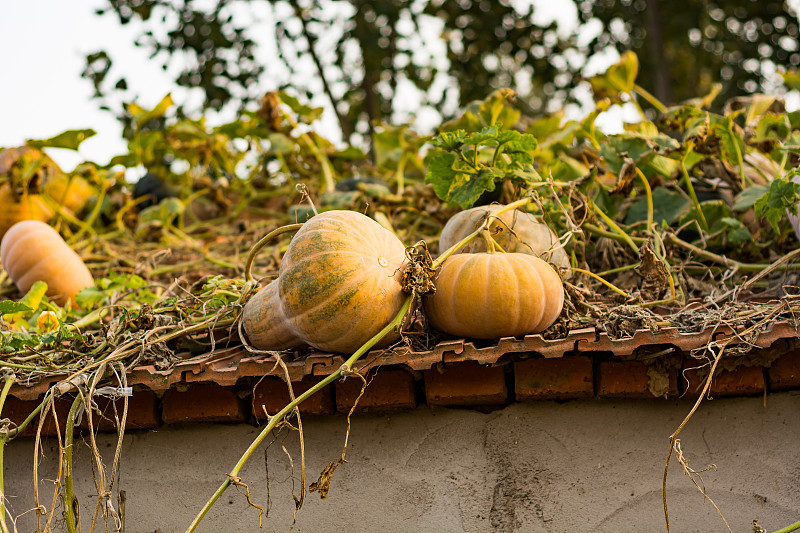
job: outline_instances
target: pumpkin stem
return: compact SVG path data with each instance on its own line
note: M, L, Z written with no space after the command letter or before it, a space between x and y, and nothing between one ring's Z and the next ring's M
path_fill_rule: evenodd
M495 248L495 241L491 236L488 229L484 229L480 231L480 236L485 243L487 251L487 253L495 253L496 249Z
M300 223L279 227L260 239L251 249L246 260L244 273L246 282L252 282L253 280L251 269L256 256L261 249L274 238L283 233L300 230L299 229L304 224Z

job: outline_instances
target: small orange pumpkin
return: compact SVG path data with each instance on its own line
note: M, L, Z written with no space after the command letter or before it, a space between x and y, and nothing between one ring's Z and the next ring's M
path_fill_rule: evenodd
M558 317L562 310L564 299L563 283L551 265L532 255L519 253L452 254L441 266L434 279L436 293L424 297L424 309L432 326L451 335L473 338L492 339L510 336L519 336L540 332L549 327Z
M533 215L519 210L511 210L499 215L500 220L493 223L493 230L500 230L492 236L505 252L525 253L539 257L563 269L567 269L571 266L566 253L561 247L558 239L548 226L537 221ZM479 228L489 213L494 213L505 206L499 205L474 207L460 212L449 219L442 231L439 242L439 249L442 253ZM461 249L459 253L477 253L486 251L486 244L483 239L476 239Z
M244 308L243 326L252 345L261 349L281 349L285 321L286 329L303 342L323 351L352 353L377 333L397 315L405 299L400 283L406 248L395 235L367 216L351 211L335 210L318 214L305 223L293 238L282 260L277 282L279 306L274 304L274 325L258 322L258 317L266 315L246 309L268 299L266 294L254 303L252 298ZM385 346L397 337L387 336L379 346ZM260 332L254 338L249 332Z
M45 281L48 285L47 295L59 305L64 305L68 299L74 301L74 297L81 289L95 285L90 272L77 253L68 246L55 229L43 222L36 220L25 220L15 224L5 233L0 244L0 260L3 266L20 291L25 294L37 280Z

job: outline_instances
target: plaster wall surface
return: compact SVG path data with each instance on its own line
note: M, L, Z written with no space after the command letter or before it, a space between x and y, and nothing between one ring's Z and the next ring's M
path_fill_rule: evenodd
M383 415L353 415L346 462L335 470L327 500L309 492L292 528L294 505L290 463L281 443L294 460L294 492L299 495L300 454L297 434L282 434L268 450L270 510L260 530L257 510L246 503L244 491L231 486L210 510L197 531L384 532L640 532L665 530L661 487L670 436L694 405L691 400L591 401L517 403L488 413L464 409L423 408ZM680 434L680 443L689 467L700 470L713 463L717 468L701 473L707 495L714 500L734 532L751 532L753 518L770 532L800 520L800 393L790 392L761 397L705 400ZM125 533L184 531L260 431L251 425L192 424L124 435L119 485L126 492ZM673 455L666 484L671 532L728 531L713 505L700 494ZM315 480L327 463L340 458L346 430L345 416L304 417L307 484ZM5 453L5 490L14 513L19 514L33 507L33 438L12 440ZM76 441L76 488L84 531L88 531L97 500L90 463L90 451L79 437ZM239 477L251 487L250 498L262 507L267 503L265 458L263 445L242 469ZM50 510L59 446L48 438L41 449L39 470L41 503ZM108 468L112 462L116 435L99 434L98 447ZM36 531L33 512L17 518L19 532ZM56 509L57 531L64 531L60 502Z

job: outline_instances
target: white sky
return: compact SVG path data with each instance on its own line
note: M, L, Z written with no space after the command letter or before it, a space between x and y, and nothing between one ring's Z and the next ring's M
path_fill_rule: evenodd
M28 138L48 138L68 129L92 128L99 134L84 142L79 153L53 149L47 150L66 171L85 159L105 163L113 156L126 151L119 124L112 114L98 109L98 102L91 99L92 87L90 81L79 78L85 64L84 55L99 49L106 49L115 63L108 77L114 82L119 76L125 76L129 86L128 94L137 97L139 103L145 107L153 106L170 90L176 101L183 102L191 95L173 85L169 74L162 71L159 59L149 60L146 50L134 47L133 43L142 27L134 23L121 27L115 14L98 17L93 10L106 4L101 0L8 0L0 3L0 50L5 50L0 71L0 147L21 145ZM567 27L577 23L577 15L573 2L564 0L516 0L521 5L532 3L537 6L536 17L540 20L556 19ZM251 35L270 35L269 9L260 9L260 2L254 2L250 10L257 25ZM259 56L266 60L275 51L270 38L261 43ZM327 113L322 128L335 127L333 113ZM274 89L266 79L263 84L263 91ZM324 104L324 98L315 104Z

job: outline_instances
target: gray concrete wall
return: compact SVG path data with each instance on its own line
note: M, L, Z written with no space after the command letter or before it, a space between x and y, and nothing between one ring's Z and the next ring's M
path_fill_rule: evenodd
M346 463L337 468L327 500L308 493L293 532L535 532L590 531L597 532L664 531L661 487L669 436L692 407L691 401L593 401L519 403L486 414L474 410L422 408L388 415L354 415ZM754 518L770 532L800 520L800 393L770 394L765 409L762 398L720 399L704 402L681 435L682 447L691 467L699 470L713 462L718 470L702 473L708 495L714 499L735 532L751 532ZM126 533L184 531L260 430L249 425L211 425L167 426L156 431L125 435L120 486L127 492ZM277 444L269 450L271 511L259 530L257 511L247 505L243 493L231 487L208 513L199 531L290 531L294 506L288 461ZM726 531L725 524L672 458L668 480L668 500L673 532ZM343 416L304 419L308 477L311 482L327 464L340 456L346 425ZM5 479L8 498L17 514L33 507L33 442L30 438L13 441L6 452ZM88 531L96 501L87 447L80 441L76 449L77 493L80 499L83 531ZM251 487L251 498L262 506L266 502L264 453L257 450L240 475ZM49 509L58 448L48 440L41 456L42 499ZM98 440L105 462L110 466L116 437L102 434ZM36 531L31 513L18 519L19 532ZM299 466L297 438L290 434L285 444Z

